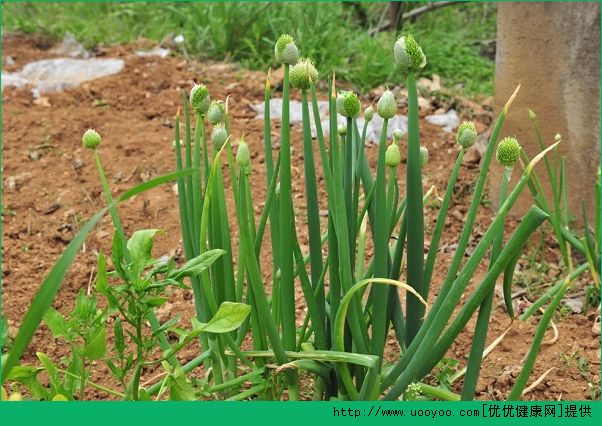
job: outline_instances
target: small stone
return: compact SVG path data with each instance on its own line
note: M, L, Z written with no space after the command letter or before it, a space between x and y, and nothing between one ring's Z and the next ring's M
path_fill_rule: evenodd
M464 164L479 164L481 157L481 155L479 151L475 148L471 148L466 151L466 152L463 159Z
M424 113L427 113L432 111L432 106L430 101L425 98L421 97L418 97L418 102L419 110Z
M453 210L452 211L452 216L459 221L463 221L464 220L464 216L460 211L459 209L455 209Z
M16 189L16 181L14 177L13 176L9 176L6 181L7 190L10 192L14 192Z

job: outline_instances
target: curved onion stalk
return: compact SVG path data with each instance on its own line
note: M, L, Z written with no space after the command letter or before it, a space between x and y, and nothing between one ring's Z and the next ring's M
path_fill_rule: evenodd
M417 93L414 71L410 71L407 77L408 99L408 133L407 156L407 176L406 180L407 194L406 219L408 223L407 232L407 281L419 294L424 295L423 277L424 255L424 215L422 199L423 195L420 158L419 123ZM422 323L424 312L423 307L413 295L408 295L406 311L407 318L406 323L406 344L410 345Z
M491 135L487 149L482 161L482 167L477 182L463 231L460 237L456 251L439 293L434 303L430 314L425 321L402 357L402 358L388 374L381 386L381 390L391 385L395 380L404 370L413 356L421 342L425 337L434 319L436 312L444 302L455 281L462 261L464 257L476 215L484 188L489 166L501 128L508 113L508 111L518 92L520 84L507 102L499 115Z
M499 210L492 223L481 239L471 256L445 296L440 293L433 305L432 309L419 333L420 340L416 339L417 343L413 342L396 365L389 373L383 382L382 387L385 388L395 381L395 385L386 398L395 398L402 393L420 369L419 363L426 358L425 352L430 350L446 324L475 270L493 240L510 209L514 205L526 183L533 168L545 154L556 146L552 145L535 157L525 169L521 177ZM422 359L418 356L419 348L422 348Z
M13 342L12 348L2 366L2 382L7 378L12 369L18 362L21 356L29 344L44 315L52 303L75 256L84 242L87 236L108 210L115 207L119 203L148 190L167 182L192 174L193 170L188 169L168 174L150 180L127 191L106 207L94 215L82 228L69 244L42 283L24 317L21 325Z
M480 305L467 367L467 371L462 392L462 400L472 400L475 393L481 365L488 330L494 295L494 289L492 289ZM499 255L503 244L503 226L500 227L491 247L489 270L491 268ZM511 171L505 168L501 178L499 206L503 205L506 195L507 185ZM508 265L516 265L517 255L509 261Z
M344 340L345 320L347 316L347 312L351 302L359 291L369 284L392 285L402 288L413 294L426 306L426 302L422 298L411 286L401 282L385 278L371 278L359 282L349 289L343 298L339 307L339 310L336 315L334 328L335 332L333 339L333 349L341 352L344 347ZM353 399L358 399L359 395L355 387L347 366L344 364L339 367L340 378L345 386L346 390ZM378 394L378 387L373 391ZM378 359L378 366L380 366L380 356ZM371 397L375 398L377 396L373 394Z

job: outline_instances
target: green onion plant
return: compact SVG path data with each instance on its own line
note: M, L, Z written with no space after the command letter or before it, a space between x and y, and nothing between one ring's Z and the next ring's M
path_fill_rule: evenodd
M513 268L528 239L544 220L557 216L548 205L538 198L513 234L506 237L504 222L524 187L537 185L533 168L556 144L546 148L518 171L520 147L514 138L501 138L503 125L519 87L510 97L495 122L476 181L471 203L450 267L441 282L433 283L442 235L464 154L478 137L474 124L464 121L457 130L457 154L432 232L425 233L424 205L437 190L423 188L423 175L429 172L429 146L421 145L416 74L427 64L426 55L411 34L400 37L393 47L398 77L408 88L408 139L404 147L397 129L392 142L386 137L400 100L388 89L375 104L364 109L364 126L357 125L362 108L359 94L337 88L334 72L328 79L328 126L323 129L316 90L320 74L311 58L300 58L294 38L283 34L274 45L275 60L283 67L281 149L274 150L269 108L272 91L268 71L265 88L264 150L266 182L254 180L252 148L241 135L233 139L228 104L234 100L211 100L207 86L196 83L188 95L183 93L183 111L176 114L174 140L176 172L142 185L113 200L99 156L100 134L86 131L83 142L93 153L108 205L81 229L41 287L3 364L2 380L17 381L18 362L44 315L63 324L49 307L78 248L106 210L111 214L115 232L110 264L99 254L95 293L108 301L107 308L97 313L102 331L108 314L113 318L114 349L99 351L85 359L103 358L124 388L110 395L125 399L303 399L324 400L473 399L489 324L495 281L504 273L510 283ZM176 179L179 215L186 263L178 269L173 260L157 261L150 253L158 230L139 230L127 238L115 204L153 186ZM475 314L477 320L462 395L422 383ZM472 251L468 250L494 152L506 169L500 183L500 203L491 223ZM161 324L153 311L167 300L172 287L192 290L196 317L184 329L176 316ZM303 152L305 215L297 214L301 207L293 195L293 145ZM375 166L371 165L365 152L367 127L377 113L383 121ZM302 137L298 140L291 135L290 110L291 92L302 99ZM83 357L79 374L69 370L81 390L88 384L89 369ZM198 357L183 365L176 354L190 345L198 349ZM489 252L489 270L472 288L468 284ZM152 380L142 376L145 366L160 366L162 373ZM252 185L266 185L266 199L253 200ZM92 327L81 336L88 347L98 332ZM519 397L525 380L522 374L510 397ZM406 150L406 176L400 173L401 148ZM307 249L300 243L299 234L308 235ZM267 232L271 241L270 254L265 253ZM565 287L564 283L548 298L557 297ZM386 343L392 335L397 343L393 349ZM312 138L310 120L315 124L316 138ZM528 359L531 369L537 352ZM512 167L517 179L509 181ZM327 220L320 220L325 205Z

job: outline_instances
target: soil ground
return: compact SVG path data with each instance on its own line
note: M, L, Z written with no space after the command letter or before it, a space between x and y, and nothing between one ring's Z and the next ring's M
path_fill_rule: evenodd
M131 46L95 49L98 57L120 57L126 61L122 73L87 83L78 88L34 99L28 89L5 88L2 94L2 313L8 316L10 332L13 336L38 286L82 223L105 204L92 155L81 146L81 136L87 128L95 128L104 136L100 152L114 195L150 178L174 170L174 154L172 148L174 116L182 101L181 90L189 91L192 79L206 83L213 98L224 99L229 95L233 136L244 134L253 155L253 194L258 214L265 198L265 171L263 165L263 121L255 119L250 104L263 101L264 73L244 71L230 64L189 62L180 57L137 57L133 51L149 44L141 41ZM558 340L542 346L530 384L551 367L555 367L538 386L523 398L531 400L579 400L599 397L600 341L591 328L597 312L591 309L584 313L567 313L557 316ZM539 318L511 324L497 293L487 344L511 325L511 330L484 362L477 394L479 399L504 399L517 376ZM127 235L142 228L159 228L165 231L156 241L154 255L172 255L183 262L176 193L171 185L165 185L122 204L119 209ZM446 272L463 226L478 170L478 155L471 153L463 167L455 191L433 279L431 302ZM77 292L92 283L98 252L110 253L112 226L108 214L89 238L73 264L53 305L64 314L72 308ZM560 277L559 254L549 232L543 231L532 238L534 254L520 260L518 274L531 285L516 300L520 310ZM429 165L424 170L424 188L434 185L443 194L457 150L453 135L421 120L421 141L430 151ZM2 64L9 55L15 63L3 69L14 72L30 61L52 57L51 42L43 38L5 35L2 41ZM68 354L68 347L53 339L47 326L41 325L22 361L35 364L37 351L43 351L55 360ZM164 320L178 312L187 324L194 313L190 292L177 291L159 314ZM492 120L486 106L451 99L463 118L476 118L480 131L487 129ZM465 365L474 325L473 319L447 355ZM301 243L306 244L302 178L294 181L294 200ZM300 126L293 126L293 177L303 177ZM492 211L486 202L480 209L470 246L474 247L492 219ZM114 384L107 366L98 363L93 380L108 386ZM437 208L425 207L425 224L432 230L436 218ZM266 236L262 264L270 264L269 232ZM391 341L386 356L391 361L398 356L398 347ZM571 292L579 296L588 283L586 276ZM185 362L199 353L192 347L180 355ZM303 318L302 292L298 289L298 318ZM374 144L365 148L373 164L376 150ZM107 399L103 392L90 391L88 398ZM375 91L361 101L367 106L379 94ZM508 219L507 236L519 220ZM273 121L275 151L279 122ZM234 210L231 192L227 192L229 212ZM405 164L399 168L400 181L405 182ZM157 373L150 369L144 373L143 382ZM475 278L482 276L488 265L482 264ZM586 369L578 367L578 357L584 358ZM269 267L264 267L267 283Z

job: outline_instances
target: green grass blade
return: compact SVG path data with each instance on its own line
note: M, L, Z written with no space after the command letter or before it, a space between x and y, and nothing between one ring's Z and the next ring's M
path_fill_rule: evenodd
M419 294L424 295L423 277L424 267L424 222L422 176L420 160L420 155L418 99L414 72L409 72L407 77L408 99L408 133L406 179L407 193L406 219L408 223L407 230L407 281ZM408 295L406 314L406 337L408 346L416 335L422 323L422 318L424 314L424 306L412 295Z
M310 124L309 108L308 104L307 93L304 89L302 95L303 143L304 166L305 176L306 198L309 246L311 279L313 286L316 286L323 268L319 208L316 175Z
M468 362L464 384L461 396L463 400L472 401L474 397L481 366L481 363L485 346L494 296L494 288L487 295L480 305L476 323ZM503 224L501 224L495 237L491 249L489 270L496 261L502 249L503 241ZM501 206L505 200L510 171L506 168L501 177L499 206ZM512 264L516 256L514 256L507 264Z

